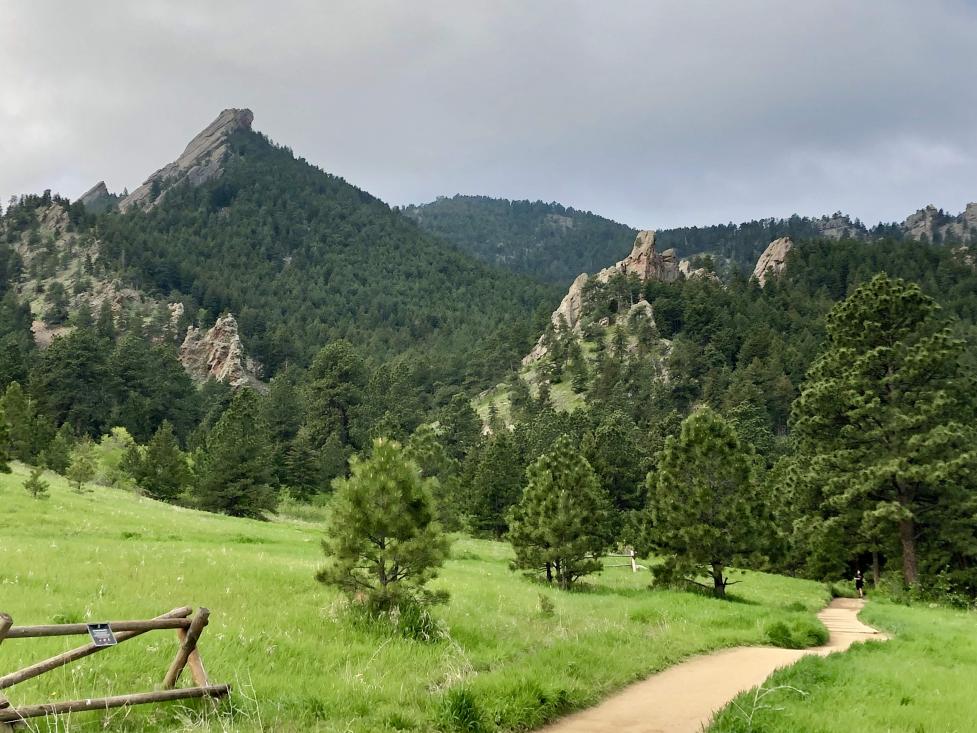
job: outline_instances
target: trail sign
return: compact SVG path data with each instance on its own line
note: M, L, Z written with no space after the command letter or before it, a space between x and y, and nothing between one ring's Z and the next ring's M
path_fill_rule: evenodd
M116 645L118 643L109 623L100 623L98 624L88 624L88 630L93 642L96 647L107 647Z

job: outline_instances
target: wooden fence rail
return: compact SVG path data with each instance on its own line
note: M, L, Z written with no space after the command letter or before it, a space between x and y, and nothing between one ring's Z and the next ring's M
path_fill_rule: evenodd
M103 651L149 631L176 629L180 647L163 680L161 690L97 698L16 707L0 692L0 729L28 718L96 710L193 698L220 698L229 695L230 685L210 685L197 646L201 635L209 620L210 610L201 607L195 615L191 607L178 607L153 619L113 621L106 624L115 640L105 645L96 643L91 624L69 624L14 626L9 614L0 613L0 644L9 640L92 634L93 641L0 677L0 691L26 681L93 654ZM184 669L189 666L194 682L194 687L175 688Z

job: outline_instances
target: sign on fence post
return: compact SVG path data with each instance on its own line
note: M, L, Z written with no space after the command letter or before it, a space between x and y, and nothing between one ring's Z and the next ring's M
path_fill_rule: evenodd
M116 645L118 643L109 623L98 623L96 624L87 624L88 630L93 642L96 647L107 647Z

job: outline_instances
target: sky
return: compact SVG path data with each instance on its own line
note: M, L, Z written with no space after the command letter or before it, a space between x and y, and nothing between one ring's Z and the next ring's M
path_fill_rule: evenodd
M556 201L645 229L844 211L867 222L897 221L929 202L954 213L977 198L977 0L900 0L599 2L501 0L199 1L150 0L88 3L0 0L0 197L49 189L74 198L102 179L112 191L131 190L182 151L187 142L225 107L248 107L255 113L254 127L311 162L398 206L458 193Z

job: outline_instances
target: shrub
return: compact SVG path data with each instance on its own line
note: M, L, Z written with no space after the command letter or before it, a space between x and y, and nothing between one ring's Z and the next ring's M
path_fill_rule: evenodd
M473 693L465 687L451 688L442 698L440 718L441 729L453 733L482 733L488 730L486 717Z

